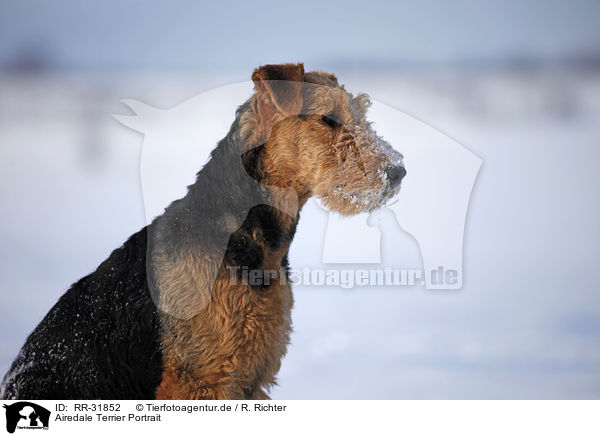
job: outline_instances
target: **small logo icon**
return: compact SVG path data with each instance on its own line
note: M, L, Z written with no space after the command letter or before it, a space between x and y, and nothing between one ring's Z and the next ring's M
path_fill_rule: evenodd
M16 429L48 429L50 415L50 411L34 403L22 401L8 405L4 405L6 417L6 428L9 433L14 433Z

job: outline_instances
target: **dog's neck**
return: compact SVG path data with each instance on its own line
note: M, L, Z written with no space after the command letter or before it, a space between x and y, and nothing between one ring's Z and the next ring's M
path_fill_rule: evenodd
M219 274L227 274L227 267L251 270L287 271L287 254L293 238L299 217L299 211L305 200L281 194L287 192L269 186L269 172L263 165L262 148L243 142L240 133L238 116L234 122L229 133L211 153L211 158L197 175L196 182L189 187L185 197L172 203L148 228L149 267L149 286L159 302L159 306L164 312L183 318L200 313Z
M189 187L188 194L182 199L173 203L165 212L165 220L171 228L168 232L172 238L182 237L188 241L190 233L195 235L198 244L228 244L225 262L247 267L275 267L270 264L283 262L292 240L299 217L299 211L308 198L305 194L298 195L292 188L271 185L272 178L266 165L266 147L244 143L245 138L240 133L239 114L227 136L221 140L211 154L211 158L197 176L196 182ZM262 259L260 266L256 259Z

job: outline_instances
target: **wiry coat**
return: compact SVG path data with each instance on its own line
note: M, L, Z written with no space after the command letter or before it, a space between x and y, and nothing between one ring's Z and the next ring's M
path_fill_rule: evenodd
M240 108L229 133L219 144L184 198L173 203L151 224L132 236L92 273L78 281L65 293L31 334L3 380L1 398L56 399L226 398L265 398L262 388L273 384L289 339L292 296L289 285L274 281L270 286L260 287L231 282L226 265L256 269L268 264L271 269L287 268L287 253L298 217L281 219L281 212L266 204L265 193L249 182L249 173L259 181L265 178L260 159L262 148L248 143L255 131L248 129L244 138L238 125L244 117L250 124L252 108L249 102ZM185 320L159 310L156 303L174 298L172 309L187 311ZM225 256L210 255L219 249L219 238L225 238ZM152 295L147 276L162 288ZM206 270L211 268L216 272L210 281ZM201 306L193 306L196 299L201 299Z
M354 98L337 85L336 77L323 73L305 73L302 64L260 67L252 74L258 92L239 108L228 135L221 140L185 197L174 202L147 227L132 236L91 274L77 282L63 295L29 337L1 384L0 397L8 399L256 399L267 398L266 390L273 385L290 337L293 299L289 283L287 255L298 222L300 209L311 195L319 195L331 209L346 214L370 210L383 204L397 191L398 179L391 183L385 169L391 167L397 171L402 157L372 131L364 118L367 105L364 96ZM278 272L268 280L248 283L239 273L241 269ZM324 85L323 89L311 88L305 84Z
M273 207L265 205L254 185L248 186L242 163L246 161L251 174L260 177L260 147L242 156L237 120L227 137L221 141L185 197L169 206L161 217L131 237L91 274L74 284L60 299L30 336L4 380L2 398L54 399L75 398L85 399L152 398L245 398L265 396L259 391L261 386L272 384L289 339L292 298L290 287L276 282L265 288L230 283L230 272L225 265L260 269L269 255L278 257L267 262L273 270L287 265L285 257L292 239L297 219L281 220ZM207 307L198 307L198 313L188 319L180 319L159 311L151 295L146 273L164 286L176 287L175 306L189 309L195 298L208 298ZM217 258L202 262L198 258L208 256L218 248L218 239L223 237L229 240L222 265ZM219 270L211 293L205 292L210 285L202 267ZM161 277L146 264L153 261L160 263ZM247 218L236 232L232 229L245 213ZM169 289L165 289L158 298L168 298ZM191 303L181 301L189 296Z

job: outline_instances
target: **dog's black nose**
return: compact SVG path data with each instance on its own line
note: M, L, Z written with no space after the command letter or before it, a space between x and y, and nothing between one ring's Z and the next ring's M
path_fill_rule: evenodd
M389 181L391 187L395 187L399 184L406 174L406 169L402 166L391 166L386 169L386 174Z

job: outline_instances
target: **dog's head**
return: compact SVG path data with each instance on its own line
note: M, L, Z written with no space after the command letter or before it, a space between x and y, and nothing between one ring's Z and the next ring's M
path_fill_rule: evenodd
M295 188L300 196L307 197L314 195L320 198L326 207L341 214L348 215L373 210L383 205L399 191L401 181L406 173L401 154L396 151L374 131L366 116L370 101L365 94L354 96L339 85L335 76L321 72L304 72L303 64L287 64L283 65L266 65L255 70L252 77L257 91L252 100L253 111L256 115L256 127L265 144L265 161L262 166L271 184Z

